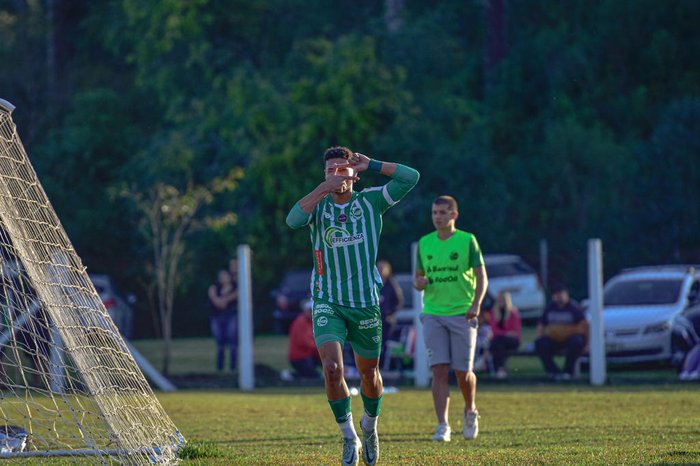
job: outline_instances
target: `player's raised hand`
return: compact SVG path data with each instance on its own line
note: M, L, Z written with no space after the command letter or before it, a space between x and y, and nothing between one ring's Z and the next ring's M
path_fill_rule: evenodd
M343 170L339 167L335 169L334 174L328 174L324 183L327 192L333 192L342 193L348 190L351 182L359 181L360 178L354 175L350 175L347 170Z
M350 166L354 169L356 173L366 170L369 166L370 158L363 154L355 152L349 159Z

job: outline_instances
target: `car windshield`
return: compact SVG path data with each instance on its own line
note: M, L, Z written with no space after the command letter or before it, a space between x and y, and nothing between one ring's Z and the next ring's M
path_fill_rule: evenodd
M520 275L527 275L534 274L534 270L524 262L520 261L514 261L516 262L499 263L485 264L488 278L513 276Z
M606 290L604 294L604 305L609 306L642 305L656 305L671 304L678 301L682 284L682 280L663 279L641 279L637 280L626 280L615 283Z

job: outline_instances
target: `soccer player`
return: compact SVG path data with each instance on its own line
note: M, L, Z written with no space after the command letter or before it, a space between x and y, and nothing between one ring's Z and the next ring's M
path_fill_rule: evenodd
M475 235L456 228L455 223L458 216L458 208L456 200L450 196L440 196L432 203L432 220L436 230L420 239L418 247L416 273L413 287L424 292L421 320L424 326L424 338L432 374L432 395L438 423L433 441L450 441L451 431L448 420L449 396L448 376L451 364L465 403L463 422L463 435L465 439L475 439L478 434L478 414L475 403L476 379L473 366L478 324L477 319L487 287L487 277L481 252Z
M287 224L293 228L309 225L313 254L314 268L311 279L311 292L313 299L314 338L321 357L327 397L344 441L342 465L358 465L360 454L367 465L375 465L379 455L377 423L382 398L383 386L378 367L382 341L381 314L379 306L379 292L382 282L376 266L377 252L382 225L382 215L408 193L418 182L419 172L401 164L377 161L344 147L335 146L324 152L325 180L293 206L287 217ZM361 378L361 395L364 406L364 415L360 422L363 438L360 442L353 423L349 391L344 378L342 348L347 338L354 350L356 366ZM382 174L392 179L385 185L366 189L358 193L353 190L353 183L359 179L357 175L365 170Z

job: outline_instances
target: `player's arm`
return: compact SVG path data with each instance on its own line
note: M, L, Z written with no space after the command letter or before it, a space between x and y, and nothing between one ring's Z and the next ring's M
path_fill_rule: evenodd
M476 280L474 299L470 308L467 314L467 318L471 319L479 315L484 296L488 285L488 280L484 264L473 268Z
M418 182L420 175L418 171L405 165L391 162L384 162L372 159L360 153L355 153L353 157L350 161L350 165L358 172L366 170L376 172L391 178L391 180L386 186L387 191L394 204L405 196Z
M313 190L294 205L288 214L286 222L291 228L295 229L309 224L311 220L311 214L315 208L328 193L338 190L346 180L356 181L360 179L355 176L331 175Z
M423 291L428 284L428 280L423 269L419 248L416 248L416 269L413 286L417 291Z

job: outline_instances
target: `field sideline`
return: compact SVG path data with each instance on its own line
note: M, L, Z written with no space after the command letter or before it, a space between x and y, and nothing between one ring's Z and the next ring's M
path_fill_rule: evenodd
M435 424L431 398L429 390L404 389L385 396L379 427L381 447L380 464L410 465L507 464L700 464L700 397L695 386L646 386L618 388L565 387L539 385L529 387L487 386L480 389L477 400L481 414L479 439L465 442L460 435L454 435L452 443L440 444L430 441ZM161 403L190 443L183 451L183 465L323 465L339 463L341 448L339 434L321 388L311 387L304 389L261 389L249 394L236 391L182 391L170 394L157 393ZM453 402L450 411L450 422L456 434L461 434L461 400L457 396L456 387L452 387ZM362 412L361 399L353 396L353 412L357 422Z

